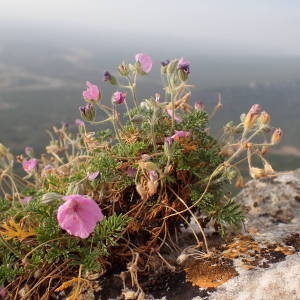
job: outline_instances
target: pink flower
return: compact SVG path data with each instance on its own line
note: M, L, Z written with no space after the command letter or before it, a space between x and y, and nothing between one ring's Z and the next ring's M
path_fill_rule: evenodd
M99 171L95 171L97 172L89 173L88 176L88 180L92 181L96 179L100 173Z
M25 197L20 199L20 203L24 204L25 205L29 203L32 199L32 197L31 196L27 196Z
M151 181L155 181L158 180L159 176L157 172L154 170L150 170L148 173L149 177Z
M75 124L79 127L84 126L84 122L80 119L76 119L75 122Z
M175 134L172 136L170 137L173 139L179 138L186 137L190 135L190 132L186 131L179 131L175 130Z
M136 62L140 63L141 68L143 72L148 73L151 71L152 67L152 61L151 57L146 54L142 53L139 53L135 55L135 58Z
M92 199L78 194L63 197L64 203L58 208L57 219L60 227L65 230L71 235L79 237L83 239L87 238L94 230L97 222L101 221L104 217L100 208L96 202Z
M85 100L94 101L99 101L100 97L100 92L97 86L92 84L91 82L87 81L86 84L88 88L86 89L88 90L83 91L82 95Z
M27 172L29 174L33 172L37 165L37 159L33 158L32 158L28 160L25 160L22 162L22 166L25 172Z
M0 299L5 299L8 294L8 290L3 286L0 286Z
M25 154L28 156L32 156L33 154L33 148L29 146L26 146L24 150Z
M259 104L256 104L252 105L252 106L249 111L249 114L254 115L256 115L260 113L261 109L260 105Z
M136 175L137 169L131 166L130 165L127 169L127 176L130 177L135 177Z
M182 121L182 118L181 118L174 114L174 120L179 123ZM167 109L167 112L170 117L172 117L172 109Z
M177 69L179 69L183 71L187 74L191 73L190 72L190 62L186 61L183 57L181 57L178 62L177 67Z
M118 91L114 93L112 97L112 102L115 104L122 104L126 99L126 94L122 92Z

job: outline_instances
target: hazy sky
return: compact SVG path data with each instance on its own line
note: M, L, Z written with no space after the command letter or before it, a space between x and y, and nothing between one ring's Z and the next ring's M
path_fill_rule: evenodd
M150 34L166 38L171 37L183 43L189 43L200 46L204 43L223 46L229 51L236 49L252 54L300 55L300 1L294 0L118 0L11 0L0 0L0 25L12 29L17 30L26 24L32 26L41 31L45 28L56 30L60 29L65 31L72 30L86 31L92 33L98 31L115 32L126 34Z

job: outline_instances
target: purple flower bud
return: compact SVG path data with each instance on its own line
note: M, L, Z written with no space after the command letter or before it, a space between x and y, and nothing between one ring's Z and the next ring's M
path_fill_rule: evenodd
M75 124L79 127L84 126L84 122L80 119L76 119L75 122Z
M107 71L106 70L103 77L103 81L105 82L110 81L112 77L110 73Z
M135 177L136 175L137 169L131 166L130 165L127 169L127 173L128 177Z
M168 65L170 61L169 60L169 59L164 60L166 61L161 61L161 66L165 67L166 66Z
M86 121L94 121L96 113L95 107L90 103L87 104L79 107L79 110L81 114L81 117Z
M107 70L104 74L103 79L104 82L108 82L113 85L117 85L117 81L115 77L111 75Z
M122 92L118 91L114 93L112 97L112 103L117 104L122 104L126 99L126 94Z
M182 57L181 57L178 62L177 65L177 69L184 71L184 73L189 74L190 72L190 63L187 61Z
M26 155L31 157L32 155L33 157L33 148L29 146L26 146L24 150L24 151Z
M204 105L202 101L197 101L194 105L194 109L199 111L203 111L204 109Z
M121 76L128 76L129 72L129 68L128 65L123 62L123 63L118 66L118 69Z
M157 172L154 170L150 170L148 173L149 177L151 181L155 181L158 180L159 177Z

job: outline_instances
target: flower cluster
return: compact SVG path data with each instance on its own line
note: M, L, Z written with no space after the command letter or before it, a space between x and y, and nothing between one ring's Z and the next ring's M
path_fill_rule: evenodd
M141 99L137 90L139 78L151 72L153 64L151 56L139 52L133 58L133 63L122 62L114 71L105 71L103 78L103 88L88 80L82 93L83 103L79 108L80 118L75 120L77 131L73 132L72 125L63 122L50 133L51 140L44 154L38 159L32 147L26 147L23 154L17 157L26 175L22 178L12 175L12 156L7 148L0 144L0 171L4 174L0 179L0 187L5 196L0 202L1 221L0 226L0 259L1 263L0 294L6 295L6 285L14 290L8 293L19 293L24 274L29 276L23 298L30 299L42 292L59 291L73 284L76 279L77 287L73 291L77 293L81 290L80 285L86 283L93 274L104 274L109 267L125 268L131 266L131 272L155 271L156 266L167 261L164 257L172 254L178 250L182 228L190 225L191 218L195 218L201 237L195 233L196 247L202 247L203 253L210 255L205 229L208 223L223 235L228 227L238 229L245 217L240 206L223 191L230 182L242 187L245 175L236 167L244 161L248 161L250 175L254 178L272 176L276 173L265 157L268 150L280 141L283 131L271 127L269 113L262 111L260 105L254 104L242 117L238 124L229 121L224 127L224 134L218 140L209 134L208 122L222 106L221 97L212 112L206 112L204 103L193 97L188 82L191 71L190 63L182 57L178 59L167 59L161 62L160 74L163 82L163 92L144 95ZM253 155L261 160L263 168L254 167L252 160ZM64 283L65 278L72 277L79 266L78 276ZM48 274L61 274L54 279ZM88 131L95 124L95 131ZM138 278L136 273L132 273L133 278ZM106 90L107 83L112 86Z

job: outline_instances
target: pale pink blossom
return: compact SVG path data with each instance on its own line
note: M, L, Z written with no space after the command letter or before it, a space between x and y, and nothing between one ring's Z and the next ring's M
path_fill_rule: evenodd
M80 119L76 119L75 122L75 124L79 127L84 126L84 122Z
M25 172L29 173L28 174L32 173L35 169L37 165L37 159L33 158L32 158L28 160L24 160L22 163L22 166Z
M60 227L65 230L71 235L79 237L83 239L87 238L94 230L97 222L102 221L104 217L100 208L98 204L92 199L78 194L63 197L64 203L58 208L57 219Z
M98 171L90 173L88 175L88 180L93 181L94 180L99 176L100 172Z
M86 82L87 88L82 94L85 100L94 101L98 101L100 98L100 93L99 88L95 85L88 81Z
M29 146L26 146L24 150L25 154L28 156L32 156L33 154L33 148Z
M190 135L190 132L186 131L179 131L175 130L175 134L172 136L170 137L173 139L179 138L186 137Z
M26 196L22 198L20 198L20 203L24 204L25 205L29 203L32 199L32 197L30 196Z
M182 118L181 118L174 113L174 120L179 123L182 122ZM167 112L170 117L172 117L172 109L167 109Z
M136 62L139 62L142 70L143 72L148 73L151 71L152 67L152 61L151 57L146 54L142 53L139 53L135 55L135 58Z

